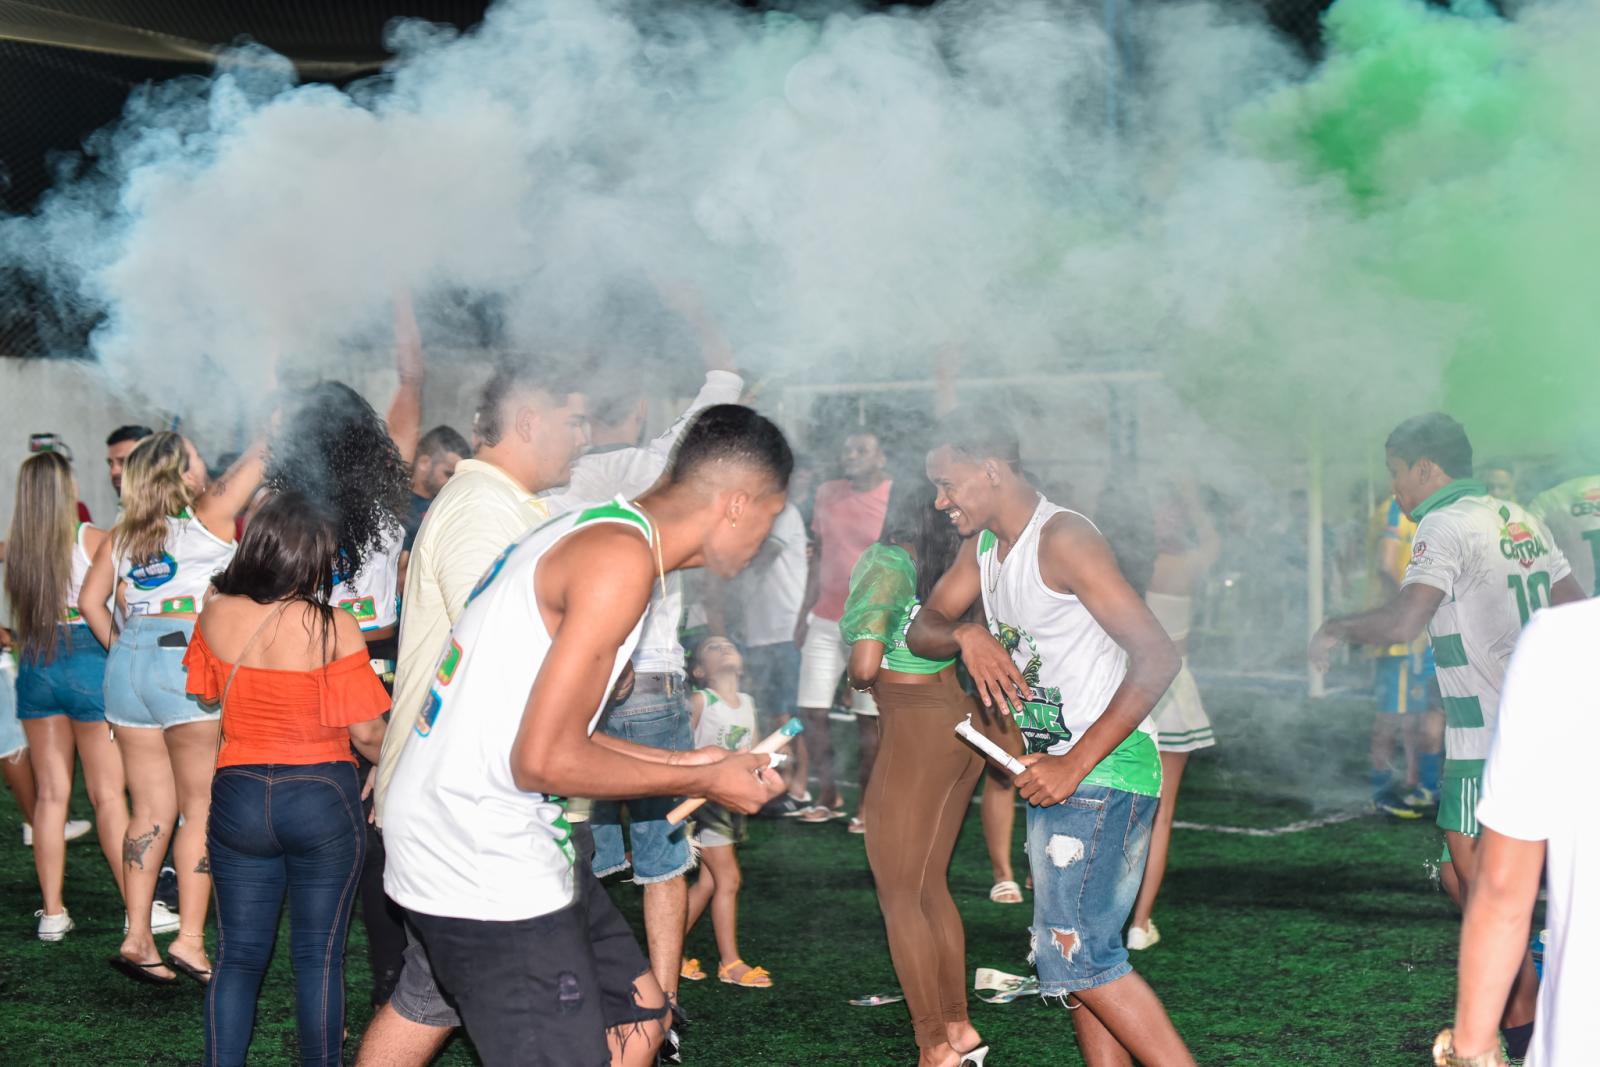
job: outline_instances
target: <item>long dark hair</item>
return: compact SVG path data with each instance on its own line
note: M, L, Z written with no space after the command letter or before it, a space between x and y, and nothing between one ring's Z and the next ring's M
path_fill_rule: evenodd
M382 547L385 537L400 531L399 517L409 505L410 473L380 416L357 392L341 382L323 381L305 391L273 442L265 484L282 493L297 493L330 509L336 529L336 548L331 568L348 578L359 572L370 556Z
M924 478L902 471L894 480L890 493L880 543L910 546L915 561L917 576L916 595L920 601L925 601L938 581L954 562L960 549L961 539L948 517L934 506L936 495L934 487Z
M236 552L226 568L214 577L212 585L220 595L244 597L264 606L286 601L304 603L312 609L311 617L320 623L320 638L326 660L334 621L333 608L329 603L337 545L337 529L331 509L299 492L283 491L270 494L248 523Z
M7 565L4 572L4 588L11 606L12 622L24 661L49 663L55 658L58 628L74 605L67 603L76 528L77 489L69 462L58 452L40 452L22 463L8 542Z

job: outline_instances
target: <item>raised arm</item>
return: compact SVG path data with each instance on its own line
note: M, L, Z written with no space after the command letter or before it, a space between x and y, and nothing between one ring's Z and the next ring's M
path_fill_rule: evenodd
M1136 730L1163 696L1180 669L1181 662L1175 647L1140 595L1126 581L1105 538L1087 521L1071 514L1055 516L1040 534L1040 573L1047 586L1059 593L1075 595L1094 619L1128 655L1127 674L1098 719L1064 755L1028 757L1029 770L1017 778L1018 792L1033 805L1056 805L1074 793L1086 775Z
M108 649L113 640L113 616L106 604L114 593L115 579L112 549L113 536L105 536L93 554L90 567L80 591L80 598L76 608L100 644Z
M771 770L758 774L768 761L763 757L739 754L709 765L676 765L639 759L594 742L587 733L588 720L604 699L614 658L647 607L655 574L648 546L635 532L618 527L575 535L545 556L536 579L537 598L548 623L556 618L553 641L534 682L510 757L513 779L520 789L554 795L610 799L644 796L705 795L736 810L753 814L783 786Z
M213 481L203 494L194 503L194 514L212 535L230 543L235 538L235 517L243 511L262 482L267 454L267 440L264 436L253 442L250 446L221 477Z
M959 655L976 685L979 697L986 707L1008 707L1027 698L1029 687L1011 656L981 624L961 621L980 597L980 573L977 556L977 539L973 538L961 547L955 562L936 585L908 630L907 646L913 653L927 659L944 659Z
M406 464L414 462L421 431L425 371L420 333L409 292L401 291L396 294L394 305L395 354L399 383L386 418L389 433Z

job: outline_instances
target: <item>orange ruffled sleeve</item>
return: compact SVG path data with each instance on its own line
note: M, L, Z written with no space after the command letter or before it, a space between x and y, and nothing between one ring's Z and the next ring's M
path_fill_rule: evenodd
M391 707L391 698L372 669L369 658L364 651L358 651L329 664L326 669L312 672L319 685L321 700L319 721L326 728L344 727L380 717Z
M207 705L215 705L220 702L226 680L224 666L206 642L197 625L194 630L183 659L186 675L186 691Z

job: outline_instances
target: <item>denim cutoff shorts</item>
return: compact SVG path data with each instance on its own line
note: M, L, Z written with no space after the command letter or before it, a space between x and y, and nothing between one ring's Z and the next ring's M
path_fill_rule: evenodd
M105 717L114 727L164 728L217 717L217 708L207 708L186 692L186 672L182 662L196 622L192 619L152 615L132 616L109 653L105 675Z
M693 865L687 823L674 827L666 818L679 799L655 797L624 801L595 801L590 819L595 844L594 873L601 878L629 867L621 823L621 807L627 807L635 881L641 884L666 881L683 874ZM694 746L687 696L689 691L682 675L671 676L671 695L667 694L663 675L643 674L636 678L634 691L626 702L608 712L601 729L611 736L648 747L676 751L690 751Z
M105 720L104 686L107 654L87 625L79 623L58 623L54 656L47 662L19 656L16 683L17 716L21 719L41 718L54 715L65 715L78 722L100 722Z
M1158 798L1102 786L1084 785L1059 805L1027 808L1028 853L1034 884L1033 958L1043 997L1058 997L1107 984L1132 972L1122 935L1142 880Z

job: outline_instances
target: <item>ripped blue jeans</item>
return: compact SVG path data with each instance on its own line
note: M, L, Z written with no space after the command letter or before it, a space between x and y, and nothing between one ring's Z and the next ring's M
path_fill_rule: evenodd
M1058 806L1027 808L1028 853L1034 882L1033 958L1043 997L1058 997L1110 983L1132 971L1122 936L1142 880L1158 798L1102 786L1084 785Z

